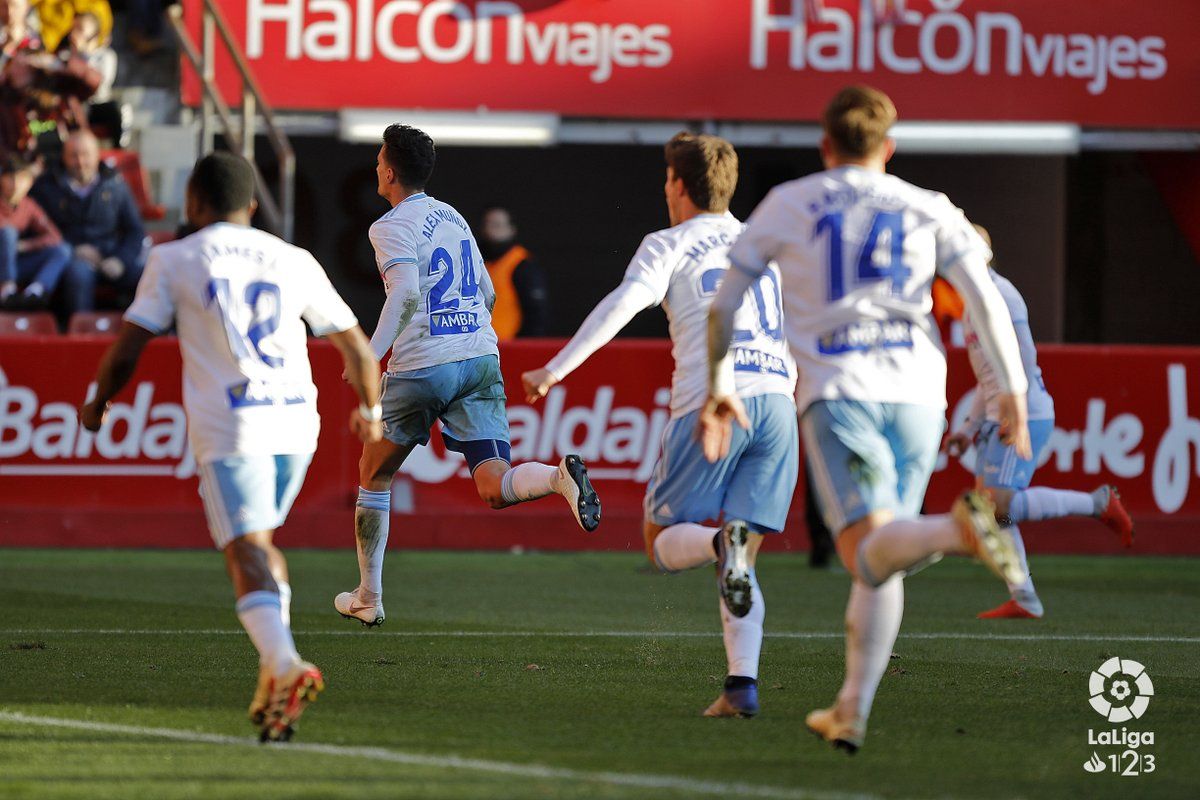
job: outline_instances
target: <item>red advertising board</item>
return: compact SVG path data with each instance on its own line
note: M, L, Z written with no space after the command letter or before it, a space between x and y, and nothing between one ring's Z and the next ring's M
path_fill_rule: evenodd
M806 17L807 0L216 0L271 103L285 109L396 108L543 111L590 117L814 121L829 97L844 84L866 81L892 94L904 119L1066 121L1089 125L1200 128L1200 104L1190 101L1200 80L1200 18L1193 0L1161 0L1139 4L1106 0L905 0L901 23L881 25L873 17L875 0L825 0L818 19ZM218 59L218 76L228 93L239 88L230 61ZM201 0L185 0L186 20L198 38ZM195 105L200 97L195 76L185 69L185 100Z
M170 339L152 342L133 381L114 405L105 428L94 437L77 427L73 410L83 399L106 340L50 338L0 339L0 545L205 547L207 540L181 405L178 346ZM584 455L604 502L604 521L597 534L582 534L556 497L497 512L488 510L478 498L459 455L445 452L438 436L411 457L393 490L393 547L640 549L641 498L667 418L671 358L667 341L622 341L608 345L535 407L520 400L519 373L544 363L561 341L512 342L503 351L514 459L553 462L569 451ZM1140 530L1136 553L1200 553L1200 349L1045 346L1039 359L1056 402L1057 426L1035 484L1087 490L1107 481L1119 486ZM292 546L351 547L358 446L344 427L355 401L340 377L340 361L330 345L314 340L311 349L323 425L318 452L281 540ZM1092 520L1034 523L1026 528L1031 551L1116 552L1116 538ZM929 512L945 511L957 493L971 483L971 474L955 460L940 464L926 499ZM971 381L964 354L951 353L950 416L965 413ZM801 486L786 531L770 546L793 550L807 549Z

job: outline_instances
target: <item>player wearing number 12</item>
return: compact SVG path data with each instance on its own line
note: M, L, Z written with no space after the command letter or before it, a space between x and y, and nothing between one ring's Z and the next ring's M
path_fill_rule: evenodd
M259 683L249 711L264 740L288 740L296 720L325 684L320 671L298 655L290 628L290 589L285 559L273 543L274 530L282 525L300 489L317 443L319 425L304 322L341 351L348 379L362 403L349 419L352 431L364 442L378 441L383 431L370 407L378 394L378 373L365 335L315 259L307 252L251 227L255 173L245 158L217 152L198 161L187 187L187 217L200 230L184 239L154 248L116 341L104 355L97 374L95 395L81 410L81 423L89 430L99 430L109 402L132 377L143 348L155 336L176 327L183 360L184 399L189 439L200 472L200 493L214 542L223 552L235 590L237 614L260 655Z
M427 134L410 126L392 125L387 128L376 160L377 192L393 206L369 230L387 297L371 342L377 360L391 350L382 390L383 441L365 445L360 463L360 484L354 524L361 582L355 590L338 594L333 604L340 615L372 627L384 621L381 576L389 525L391 482L414 447L428 443L432 426L440 419L446 448L464 454L480 497L495 510L556 493L565 498L577 523L589 532L599 525L600 504L581 458L569 453L556 467L532 462L512 467L504 388L490 312L496 296L474 236L460 213L423 191L435 165L435 144Z
M946 361L930 315L934 274L941 274L959 291L976 323L981 349L996 374L1001 436L1026 458L1030 456L1025 404L1026 381L1009 312L987 272L988 247L946 196L918 188L884 171L895 147L888 134L897 112L885 94L864 86L840 91L826 110L821 151L827 170L775 188L756 209L729 255L732 267L710 310L710 394L701 417L707 455L720 457L731 418L745 423L745 412L735 390L729 345L736 311L745 293L775 262L782 278L786 335L798 367L797 404L807 459L822 511L853 584L846 612L846 675L835 706L810 713L807 726L834 745L853 751L862 744L873 697L889 661L903 610L903 576L944 553L974 554L1005 580L1024 580L1011 535L997 526L990 501L972 492L962 497L950 515L918 516L944 428Z

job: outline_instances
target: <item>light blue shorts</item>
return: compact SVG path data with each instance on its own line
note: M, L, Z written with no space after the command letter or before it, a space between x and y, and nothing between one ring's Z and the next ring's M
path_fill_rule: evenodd
M807 462L826 525L835 535L874 511L891 511L898 519L918 516L936 459L945 425L944 411L939 408L907 404L879 403L848 400L823 400L811 404L800 420Z
M983 424L975 440L976 456L976 476L982 478L986 487L1021 491L1029 486L1036 468L1054 430L1054 419L1044 420L1032 420L1028 422L1033 458L1028 460L1020 457L1013 448L1003 444L1000 439L999 424L989 421Z
M662 448L645 496L645 517L657 525L667 526L680 522L701 522L720 518L745 520L756 532L778 532L784 529L798 474L798 442L795 407L789 396L769 393L744 400L751 425L748 431L735 424L729 456L714 464L707 461L695 435L699 412L695 411L669 422L664 432Z
M212 538L218 550L222 550L235 539L251 532L277 529L283 524L302 485L312 454L292 455L237 456L216 460L199 466L200 483L199 488Z
M495 459L511 461L505 391L497 355L488 355L416 370L384 374L381 400L385 438L402 447L428 444L432 427L439 418L443 424L442 437L448 449L464 454L472 472L480 463Z

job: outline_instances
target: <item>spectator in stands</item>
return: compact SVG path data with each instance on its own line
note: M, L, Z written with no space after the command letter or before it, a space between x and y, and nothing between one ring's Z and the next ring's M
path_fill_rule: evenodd
M7 153L32 153L35 140L29 125L32 88L37 72L27 61L27 57L42 50L41 41L30 28L28 22L29 11L27 0L0 0L0 155Z
M31 0L40 24L40 35L45 48L52 52L60 50L65 44L73 29L75 22L80 16L87 15L91 16L95 22L101 39L106 41L111 35L113 23L111 6L107 0Z
M99 19L93 13L83 13L74 17L69 35L64 39L58 51L60 59L66 63L75 58L80 59L99 74L99 83L89 99L91 104L111 101L111 92L117 70L117 55L109 45L108 39L103 36Z
M64 242L58 230L42 209L28 194L33 183L33 167L16 156L9 156L0 165L0 303L4 308L34 310L46 307L71 257L71 250Z
M120 176L100 161L98 141L90 132L81 130L72 133L64 144L61 164L52 165L35 183L33 195L63 232L65 239L75 249L64 280L65 311L71 313L95 309L97 283L109 284L118 291L117 305L126 305L142 273L145 253L145 232L132 194Z
M503 207L493 206L484 210L480 227L479 246L496 292L496 302L492 314L492 323L499 340L503 341L519 337L533 337L547 335L549 300L544 274L529 252L517 242L517 231L509 211Z

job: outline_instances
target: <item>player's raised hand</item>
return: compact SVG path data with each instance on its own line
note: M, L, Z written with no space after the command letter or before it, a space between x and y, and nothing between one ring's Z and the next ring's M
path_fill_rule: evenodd
M522 373L521 379L527 402L532 404L545 397L551 388L560 381L546 368L539 368Z
M1028 427L1028 414L1025 393L1015 394L1008 393L998 395L1000 434L1001 443L1014 448L1019 456L1024 459L1032 459L1033 455Z
M732 425L735 420L744 429L750 429L749 420L744 406L736 394L717 398L710 395L701 411L696 434L701 443L705 457L710 462L715 462L728 455L732 439Z
M94 399L84 404L80 407L79 414L80 422L86 430L93 432L98 432L102 425L108 409L108 403L97 403Z
M956 432L948 435L943 445L943 449L950 457L959 458L972 446L972 439L966 433Z

